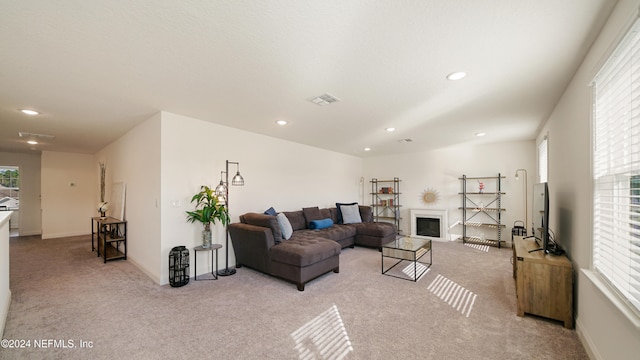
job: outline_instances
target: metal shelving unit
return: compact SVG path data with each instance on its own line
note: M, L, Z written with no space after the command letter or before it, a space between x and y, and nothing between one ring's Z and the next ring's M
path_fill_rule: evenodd
M112 260L127 259L127 221L117 219L110 217L92 217L92 251L97 249L97 257L103 256L104 263Z
M400 179L396 177L392 180L379 180L373 177L371 181L371 205L373 209L373 221L378 222L382 221L391 222L395 224L399 234L400 234L400 210L401 206L400 201Z
M469 243L496 246L500 248L503 242L502 235L505 226L502 222L501 215L506 209L502 208L501 199L505 194L501 188L501 180L506 177L499 175L490 177L468 177L464 175L460 178L462 185L462 204L460 208L462 211L463 243ZM475 187L476 191L470 191L471 187L468 181L474 181L479 183ZM480 189L479 184L485 181L490 182L485 185L491 185L486 189ZM485 230L490 232L495 237L484 237Z

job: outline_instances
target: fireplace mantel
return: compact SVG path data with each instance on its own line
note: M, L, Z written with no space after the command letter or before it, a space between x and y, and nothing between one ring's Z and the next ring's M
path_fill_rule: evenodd
M448 224L447 209L410 209L411 217L411 236L413 237L429 239L436 241L449 241L448 228L449 228ZM440 225L440 236L438 237L423 236L417 234L417 219L419 218L439 219Z

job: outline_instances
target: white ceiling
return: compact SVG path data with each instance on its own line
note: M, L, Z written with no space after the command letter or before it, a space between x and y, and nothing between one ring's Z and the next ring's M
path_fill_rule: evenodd
M0 0L0 151L35 151L17 136L19 131L56 136L35 146L35 150L94 153L158 111L163 110L321 148L364 157L416 151L464 143L494 142L533 139L540 124L547 118L616 2L607 0L372 0L313 1L275 0L261 1L141 0ZM328 106L313 105L308 99L328 92L342 100ZM467 78L453 83L444 77L453 71L467 71ZM39 110L40 116L25 116L17 110L25 108ZM284 127L274 124L280 118L290 122ZM474 137L474 133L487 132L486 137ZM386 132L385 127L396 127L396 132ZM413 142L399 143L409 137Z

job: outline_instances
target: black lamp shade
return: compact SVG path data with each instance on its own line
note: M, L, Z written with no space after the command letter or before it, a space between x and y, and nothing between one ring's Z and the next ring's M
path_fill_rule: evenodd
M244 184L244 180L243 178L238 171L232 180L232 185L235 186L243 186Z

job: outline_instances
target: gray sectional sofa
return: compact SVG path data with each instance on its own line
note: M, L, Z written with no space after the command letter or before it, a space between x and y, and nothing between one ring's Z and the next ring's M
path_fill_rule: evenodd
M311 207L296 211L284 212L274 215L259 213L248 213L240 216L240 222L230 224L228 228L235 252L236 267L245 266L283 279L295 283L299 291L304 291L305 284L309 281L329 272L339 273L339 256L342 249L356 245L378 248L383 244L395 240L397 230L394 224L383 222L373 222L372 208L355 204L337 204L337 208L325 208Z

